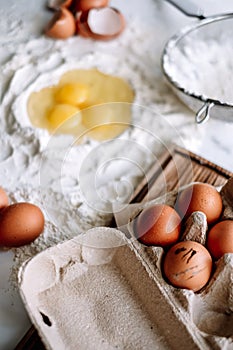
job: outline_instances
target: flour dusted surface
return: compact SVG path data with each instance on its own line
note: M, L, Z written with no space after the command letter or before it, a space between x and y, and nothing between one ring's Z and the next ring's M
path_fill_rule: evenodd
M159 58L154 55L156 44L153 33L139 25L137 21L131 21L122 36L111 42L93 42L77 37L64 41L54 41L43 37L32 39L18 47L16 54L2 67L2 101L1 108L2 122L0 126L1 140L1 186L18 196L17 200L34 200L34 194L44 210L49 221L44 234L32 244L14 250L17 267L26 259L49 246L80 233L93 226L108 225L112 216L112 204L117 201L123 203L128 201L140 179L156 160L160 153L169 147L172 141L184 146L188 144L198 145L196 136L200 133L193 121L193 116L177 100L165 84L161 73L156 64ZM90 68L95 67L101 71L121 77L130 83L135 92L135 104L132 109L132 124L118 139L101 143L88 139L81 145L73 144L73 137L59 135L52 136L45 130L32 127L27 115L27 99L30 93L56 82L63 72L75 68ZM193 129L193 137L190 136L190 128Z

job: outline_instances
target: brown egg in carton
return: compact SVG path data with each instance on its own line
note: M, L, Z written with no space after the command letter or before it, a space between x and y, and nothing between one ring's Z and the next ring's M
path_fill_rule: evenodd
M165 280L161 271L164 253L164 248L144 245L136 239L132 230L132 220L144 208L156 203L166 203L173 207L178 193L174 191L147 204L139 204L131 217L127 226L131 235L127 235L118 229L106 228L94 228L70 240L43 251L22 266L19 275L20 291L27 310L47 349L98 349L177 349L224 349L228 350L233 348L233 290L232 286L233 274L233 254L226 254L216 262L214 271L208 284L198 292L174 287ZM181 239L204 243L207 229L206 216L201 212L195 212L188 218ZM231 202L233 180L230 180L220 192L224 203L222 218L230 218Z
M233 253L229 253L225 254L213 264L213 271L207 284L199 291L195 293L191 290L174 287L164 277L162 266L165 253L163 248L156 246L147 246L139 242L135 237L135 221L139 214L145 209L156 204L166 204L172 207L176 207L179 191L174 191L164 196L151 201L137 208L131 217L128 224L129 230L131 236L130 240L133 247L142 263L150 273L152 277L167 294L174 305L179 304L179 313L183 313L191 325L196 327L195 332L198 332L202 338L206 340L211 349L233 349ZM192 241L200 243L205 247L208 231L208 227L206 215L200 211L194 212L185 220L179 241ZM219 190L223 204L223 208L222 213L217 222L225 220L233 220L233 179L231 179ZM189 184L180 189L180 192L191 185Z

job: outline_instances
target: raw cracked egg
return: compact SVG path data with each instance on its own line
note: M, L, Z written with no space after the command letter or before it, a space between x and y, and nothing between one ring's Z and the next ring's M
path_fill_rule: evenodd
M212 259L210 254L206 248L199 243L192 241L183 241L185 242L180 242L171 247L165 255L163 263L163 272L168 281L174 286L176 287L188 289L195 291L198 291L207 284L211 276L212 270Z
M177 212L170 206L161 204L158 204L147 208L142 211L136 219L135 226L135 232L136 236L140 242L149 245L155 245L164 247L168 246L177 242L180 234L180 228L181 220Z
M80 69L68 71L62 75L57 85L46 87L38 91L31 93L28 100L27 109L30 121L35 127L44 128L52 132L56 129L57 133L68 133L77 136L86 132L91 137L100 140L113 138L123 132L128 126L131 120L131 109L130 104L134 99L134 92L130 85L124 79L103 73L98 70L94 69ZM122 105L117 103L122 101ZM107 127L112 123L114 125Z
M39 207L33 204L21 202L21 203L12 204L3 209L0 213L0 246L9 247L16 247L24 245L29 243L33 241L43 232L44 228L44 217L42 212Z
M229 253L233 253L233 221L231 220L226 220L219 222L212 227L207 235L207 247L212 256L216 259L217 259L221 258L224 254Z
M180 193L178 197L177 204L177 209L182 217L187 217L196 211L201 211L206 214L208 224L211 224L218 220L222 212L223 206L221 196L214 186L204 183L196 183L189 186Z
M65 84L59 88L55 95L55 98L56 102L60 103L71 104L69 105L79 106L83 105L88 100L89 94L89 89L87 85L73 82L74 83L69 83Z
M48 121L51 127L55 128L60 126L60 130L65 133L69 133L69 129L70 130L78 128L81 124L82 119L81 118L81 114L80 109L74 106L66 104L57 104L49 110L48 117Z

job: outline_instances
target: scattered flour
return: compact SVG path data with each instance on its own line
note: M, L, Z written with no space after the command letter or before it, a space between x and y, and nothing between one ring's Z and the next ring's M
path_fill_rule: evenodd
M14 56L2 66L1 89L2 93L0 110L1 116L0 133L1 137L0 172L1 186L11 193L13 200L28 200L40 203L46 214L48 221L44 234L32 244L21 248L14 249L16 264L16 269L28 258L47 247L71 237L91 227L109 224L112 216L112 206L114 202L127 203L135 187L160 154L174 142L182 146L197 145L201 137L200 131L194 122L193 116L174 96L165 84L154 53L156 44L153 33L140 25L136 21L132 22L118 39L111 42L95 42L75 36L65 41L56 41L43 37L32 39L18 47ZM96 67L103 72L119 76L129 81L136 93L132 124L124 133L114 140L101 143L88 139L80 145L75 144L73 138L68 136L51 135L45 130L33 128L30 124L26 109L27 99L30 93L57 81L62 73L73 68L89 68Z

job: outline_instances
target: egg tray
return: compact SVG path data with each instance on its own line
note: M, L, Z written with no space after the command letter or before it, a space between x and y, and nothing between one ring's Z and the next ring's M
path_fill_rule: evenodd
M30 260L20 269L20 291L28 312L40 335L47 349L154 349L233 349L233 254L226 254L216 262L216 269L208 284L198 293L189 290L174 288L163 279L161 271L161 260L164 250L159 247L148 247L140 243L132 236L127 238L125 234L118 230L110 228L94 228L82 235L46 250ZM189 217L183 239L204 240L207 227L205 215L200 212ZM233 219L233 182L231 178L221 190L224 206L222 218ZM165 202L171 206L176 202L177 190L139 206L133 216L146 206L156 203Z
M186 348L195 349L232 349L232 339L219 331L226 328L223 322L229 314L228 326L232 323L231 312L222 313L226 304L230 304L228 295L224 298L229 289L225 284L218 296L218 289L216 284L214 300L218 302L215 310L209 311L206 301L210 301L213 281L199 293L175 288L165 282L160 271L160 262L163 252L162 248L146 247L128 235L128 220L133 212L146 203L168 191L167 200L171 204L179 187L194 181L208 182L220 189L233 174L197 155L175 145L160 156L158 160L135 190L130 205L122 211L124 215L123 221L115 215L116 222L123 233L115 230L111 231L113 235L120 236L123 241L113 257L103 264L86 264L87 270L80 282L80 267L84 264L82 243L77 238L49 249L34 258L20 269L20 292L35 328L32 326L16 349L28 349L34 347L43 348L40 337L48 349L102 349L105 342L107 349L117 348L122 349L182 349ZM197 321L199 308L201 317L204 310L209 317L212 326L212 316L218 316L216 334L204 332ZM221 192L228 202L224 202L224 217L232 218L233 199L227 186ZM231 272L227 272L222 266L232 270L231 261L226 264L222 262L225 258L218 262L221 279L216 274L213 278L227 280ZM50 281L54 288L55 296L49 299L50 289L45 281L51 275L51 271L56 271L56 281ZM75 345L76 333L81 326L86 339L83 344L78 341ZM127 292L116 296L117 285ZM65 290L64 283L68 283L73 292ZM89 306L80 310L84 301L90 302ZM108 311L111 305L115 305L115 314ZM62 305L67 298L70 308ZM93 317L85 320L85 315L91 313ZM57 347L56 339L62 340ZM141 323L140 330L137 322L138 318ZM88 273L95 270L91 278ZM84 236L88 237L92 234L87 232ZM92 294L96 290L96 299ZM165 179L166 188L162 187ZM117 271L112 276L110 271ZM76 244L76 251L72 248ZM102 341L98 341L102 334ZM43 297L43 306L40 302ZM67 331L65 324L69 325ZM192 231L196 227L192 225Z
M208 284L197 293L189 290L175 288L167 283L163 278L161 265L164 249L153 246L146 246L135 239L134 230L135 219L142 210L154 204L164 203L174 208L177 200L178 191L173 191L166 195L139 206L130 218L128 227L131 235L130 241L133 248L141 262L152 278L162 289L173 305L176 313L182 314L184 323L189 324L195 334L199 334L209 347L213 349L233 349L233 253L226 254L214 263L214 271ZM186 220L180 240L182 241L189 240L195 241L205 245L206 241L206 235L208 228L205 214L201 212L195 212ZM220 190L224 208L219 221L226 219L233 220L233 179L231 178ZM179 188L181 190L190 185ZM206 348L202 344L201 349Z

